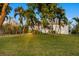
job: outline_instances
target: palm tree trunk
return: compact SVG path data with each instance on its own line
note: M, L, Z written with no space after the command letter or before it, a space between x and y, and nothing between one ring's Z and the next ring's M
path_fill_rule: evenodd
M32 25L31 23L32 32L34 29L34 23L32 17L31 19Z
M0 20L0 33L2 34L3 33L2 29L2 25L4 21L4 19L6 15L6 9L8 5L8 3L4 3L1 11Z
M59 19L59 34L61 34L61 19Z
M55 21L55 26L56 24L55 29L55 34L59 34L57 32L57 26L58 24L56 19Z
M6 9L8 5L8 3L4 3L2 9L0 17L0 28L1 28L4 21L4 19L6 15Z

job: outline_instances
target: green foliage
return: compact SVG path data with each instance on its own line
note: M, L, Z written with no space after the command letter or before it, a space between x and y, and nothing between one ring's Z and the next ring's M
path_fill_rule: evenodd
M19 20L21 25L23 26L23 19L25 18L24 13L24 8L23 10L22 6L17 7L19 8L15 8L15 12L14 17L16 18L17 15L19 15Z
M43 27L45 27L49 24L48 23L47 19L43 18L42 21Z
M34 11L35 10L29 9L28 8L25 12L25 16L27 19L27 24L30 25L34 25L37 21L36 15ZM30 9L30 6L29 7Z
M79 33L79 18L77 17L72 18L77 22L75 29L74 29L76 33Z
M77 17L72 18L77 22L79 23L79 18Z
M12 8L9 4L6 9L6 13L8 16L10 12L11 13Z

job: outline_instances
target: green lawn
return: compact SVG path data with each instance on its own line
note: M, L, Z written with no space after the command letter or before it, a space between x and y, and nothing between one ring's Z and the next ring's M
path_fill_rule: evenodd
M29 56L27 55L34 56L47 56L50 55L48 56L54 55L52 56L56 55L59 56L60 55L64 56L62 55L69 55L67 56L74 55L79 55L79 35L51 35L41 34L37 35L33 34L23 34L21 35L10 35L0 36L0 55L18 55L23 56L21 55Z

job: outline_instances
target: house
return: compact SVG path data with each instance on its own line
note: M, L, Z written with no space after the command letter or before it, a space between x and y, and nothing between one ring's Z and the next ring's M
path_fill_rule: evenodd
M61 21L62 25L60 26L59 27L58 20L56 17L53 21L53 18L52 21L48 20L49 23L44 29L41 23L41 20L39 24L40 25L35 25L34 28L34 30L37 30L43 33L51 33L52 29L55 33L60 34L69 34L69 25L63 23L65 22ZM31 28L30 27L30 29L31 29Z
M69 34L69 27L70 26L66 25L59 27L59 25L53 25L53 31L54 31L59 34Z

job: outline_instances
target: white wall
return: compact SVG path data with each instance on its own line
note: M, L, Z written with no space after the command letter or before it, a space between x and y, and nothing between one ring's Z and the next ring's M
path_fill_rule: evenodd
M61 30L59 27L59 25L53 25L53 30L60 34L69 34L69 29L68 25L61 26Z

